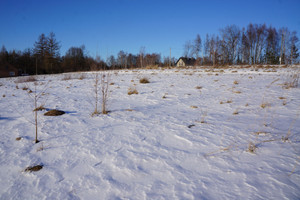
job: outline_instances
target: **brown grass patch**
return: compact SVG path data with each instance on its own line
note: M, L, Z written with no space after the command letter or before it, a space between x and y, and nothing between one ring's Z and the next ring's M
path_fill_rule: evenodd
M238 115L239 114L238 110L235 110L233 113L233 115Z
M36 77L34 76L28 76L24 77L20 77L17 79L18 80L14 82L18 83L33 82L37 81Z
M263 103L259 106L264 109L264 108L269 107L272 105L269 103Z
M39 111L46 110L46 108L42 105L38 107L33 110L34 111Z
M22 137L18 137L14 140L19 141L23 138Z
M139 80L139 82L143 84L145 84L150 83L149 79L145 77Z
M43 114L46 116L59 116L65 114L65 112L60 110L52 109L54 110L50 110L47 112Z
M25 169L24 171L27 172L33 172L41 170L43 167L42 163L41 165L30 166Z
M128 90L128 95L137 94L138 94L138 92L136 88L130 87Z

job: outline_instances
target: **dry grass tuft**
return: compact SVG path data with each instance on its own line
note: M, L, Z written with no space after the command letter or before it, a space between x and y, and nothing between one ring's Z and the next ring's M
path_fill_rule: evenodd
M14 82L18 83L33 82L37 81L36 77L34 76L28 76L24 77L20 77Z
M42 105L38 107L33 110L34 111L39 111L46 110L46 108Z
M41 165L30 166L25 169L24 171L27 172L33 172L41 170L43 167L42 163Z
M269 107L272 105L269 103L263 103L259 106L264 109L264 108Z
M235 110L233 113L233 115L238 115L239 114L238 110Z
M72 74L65 74L63 78L61 79L64 80L70 80L72 78L71 75Z
M149 79L145 77L143 79L142 77L139 81L140 83L145 84L150 83Z
M52 109L54 110L50 110L47 112L43 114L46 116L59 116L65 114L65 112L60 110Z
M252 142L249 142L248 147L248 152L252 153L256 153L255 152L257 148L256 145Z
M14 140L19 141L23 138L22 137L18 137Z
M138 94L138 92L136 88L130 87L128 90L128 95L137 94Z
M240 94L242 92L240 91L233 91L233 93Z

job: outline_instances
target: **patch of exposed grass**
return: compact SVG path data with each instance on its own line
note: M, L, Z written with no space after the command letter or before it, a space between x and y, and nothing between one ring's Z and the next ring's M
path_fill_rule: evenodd
M150 83L149 79L145 77L143 79L142 77L139 81L140 83L145 84Z
M131 86L128 90L128 95L137 94L139 94L136 88L132 87Z
M264 109L264 108L272 106L271 105L271 104L266 102L264 103L263 103L259 106Z
M47 112L43 114L46 116L59 116L65 114L65 112L60 110L52 109L54 110L50 110Z
M253 142L249 142L247 151L251 153L255 153L255 152L257 148L257 147Z
M42 105L38 107L33 110L34 111L39 111L46 110L46 108Z
M18 137L14 140L19 141L23 138L22 137Z
M35 172L40 170L44 167L43 166L41 163L40 165L30 166L28 167L23 171L28 172Z

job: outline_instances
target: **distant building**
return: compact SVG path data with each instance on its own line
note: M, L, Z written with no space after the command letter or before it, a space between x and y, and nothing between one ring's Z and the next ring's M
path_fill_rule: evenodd
M176 65L175 63L176 67L181 67L190 66L194 66L196 63L196 59L192 58L182 57L180 57L176 63Z
M0 67L0 77L11 77L19 75L19 70L11 65L10 64L6 64L6 65Z

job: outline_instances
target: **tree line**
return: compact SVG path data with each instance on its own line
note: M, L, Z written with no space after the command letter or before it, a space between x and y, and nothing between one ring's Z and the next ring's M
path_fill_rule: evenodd
M219 35L206 34L204 42L198 33L195 39L187 41L184 46L183 56L196 59L196 65L207 65L248 64L292 64L299 63L299 39L295 31L290 31L286 28L277 29L271 26L268 27L264 24L254 24L250 23L247 27L241 29L235 25L230 25L220 30ZM133 54L120 50L116 57L113 55L109 56L105 61L98 56L95 58L88 56L84 45L77 47L70 47L62 57L60 54L60 44L52 31L47 35L41 34L33 45L33 48L28 48L23 51L15 51L17 50L8 51L3 45L0 51L0 77L8 76L8 71L14 71L16 75L27 74L42 74L57 73L77 71L89 71L93 65L93 70L139 68L150 66L165 66L174 65L177 60L173 57L162 57L157 53L146 53L145 47L141 47L139 53Z
M192 57L196 59L198 64L207 65L246 64L292 64L299 63L298 56L299 58L299 40L296 31L289 31L288 28L283 28L277 29L271 26L268 27L264 24L254 24L250 23L247 27L241 29L235 25L230 25L220 30L218 35L213 35L207 34L203 43L199 33L192 42L190 40L185 43L183 57Z
M16 72L15 75L30 74L28 75L37 74L47 74L68 72L96 70L117 69L136 68L140 68L148 66L161 65L159 66L169 63L169 58L164 58L164 62L161 62L161 55L157 53L145 53L145 47L141 47L140 52L136 55L122 51L119 52L116 57L112 55L108 57L106 61L102 60L99 55L94 58L88 55L84 45L77 47L70 47L62 57L60 54L60 42L58 42L53 31L49 35L41 34L33 46L33 48L28 48L23 51L15 51L17 50L8 51L3 45L0 51L0 77L9 76L7 71L12 71ZM172 62L175 63L175 58L172 58Z

